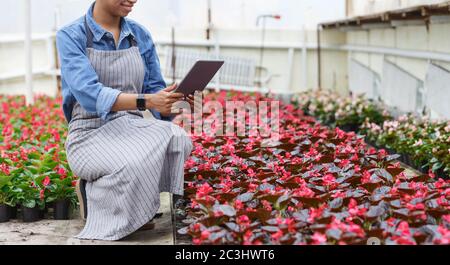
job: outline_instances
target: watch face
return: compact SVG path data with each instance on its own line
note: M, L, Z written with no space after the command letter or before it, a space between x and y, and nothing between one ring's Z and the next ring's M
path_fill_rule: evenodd
M146 104L145 99L143 95L139 95L137 99L137 108L142 111L146 110Z

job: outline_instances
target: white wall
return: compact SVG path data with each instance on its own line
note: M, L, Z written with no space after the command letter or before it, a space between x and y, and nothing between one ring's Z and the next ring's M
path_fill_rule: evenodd
M425 26L406 26L393 29L378 29L363 31L347 32L347 43L365 46L370 46L396 48L406 50L411 50L437 52L450 54L450 37L448 33L450 30L450 24L431 24L428 31ZM355 60L359 62L375 72L383 79L385 60L391 62L401 69L405 71L413 77L425 83L429 68L429 60L407 58L396 56L385 56L378 54L373 54L358 52L351 55L351 59ZM435 61L433 63L442 67L450 71L450 63ZM443 97L441 104L448 104ZM406 97L404 100L413 100ZM412 107L409 111L415 111ZM436 100L433 105L437 105ZM450 93L450 86L449 89L447 93Z

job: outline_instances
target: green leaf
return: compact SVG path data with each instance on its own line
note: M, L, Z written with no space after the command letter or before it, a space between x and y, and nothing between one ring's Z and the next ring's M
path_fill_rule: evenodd
M220 211L221 212L225 215L231 217L236 215L236 211L233 206L227 205L214 205L213 210L216 212Z
M442 168L443 167L443 163L439 163L441 162L433 164L432 171L435 172Z
M23 202L22 203L23 206L29 208L34 208L36 205L36 201L34 200L28 199L30 200L26 200Z
M45 201L48 203L56 201L58 198L57 196L48 196Z
M0 189L1 189L8 184L11 180L11 176L1 175L0 176Z
M37 152L33 152L28 154L28 158L31 160L40 160L40 154L37 153Z
M249 193L240 194L236 199L244 203L252 200L254 193L247 192Z

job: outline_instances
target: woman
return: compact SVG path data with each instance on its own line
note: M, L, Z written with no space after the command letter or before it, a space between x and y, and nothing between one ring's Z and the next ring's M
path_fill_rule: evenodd
M161 192L167 191L177 195L183 195L183 166L192 149L192 142L183 129L170 122L173 118L171 107L173 103L183 99L183 94L173 92L177 86L167 87L161 75L159 62L150 33L143 27L135 22L125 18L131 11L137 0L98 0L91 5L86 15L61 29L57 34L57 43L61 64L62 78L63 108L65 116L69 124L69 131L65 145L68 161L72 171L84 181L87 202L87 219L84 229L75 237L81 239L118 240L147 225L155 215L160 205L159 197ZM156 119L145 120L141 111L148 108ZM193 97L189 96L188 101L193 105ZM86 202L81 200L81 207Z

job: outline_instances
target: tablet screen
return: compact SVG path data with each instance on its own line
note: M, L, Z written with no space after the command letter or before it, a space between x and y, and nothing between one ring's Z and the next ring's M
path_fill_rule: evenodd
M189 72L177 87L176 92L183 93L185 96L193 94L196 90L203 91L214 77L219 70L223 65L225 61L216 61L214 60L210 61L202 60L198 60L194 65Z

